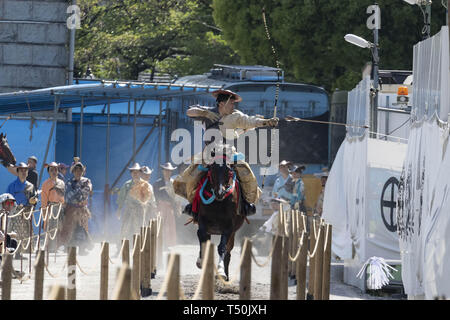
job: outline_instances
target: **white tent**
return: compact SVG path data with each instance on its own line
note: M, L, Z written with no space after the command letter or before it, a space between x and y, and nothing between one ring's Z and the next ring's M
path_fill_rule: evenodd
M381 257L388 260L400 260L399 244L396 229L396 222L395 209L399 180L403 162L406 152L406 144L369 138L365 135L361 138L347 138L340 147L329 176L325 191L323 218L333 225L333 238L332 247L333 253L345 260L344 281L365 290L364 278L360 279L355 277L367 259L373 256Z

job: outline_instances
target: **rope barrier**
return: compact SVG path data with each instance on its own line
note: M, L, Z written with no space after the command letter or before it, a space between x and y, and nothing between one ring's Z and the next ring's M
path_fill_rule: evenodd
M309 258L313 258L317 250L319 241L317 241L318 237L319 239L321 235L321 227L318 232L318 236L316 237L316 241L314 249L312 254L309 253L309 250L308 253Z
M67 261L66 263L64 263L62 270L61 270L59 275L55 276L53 273L52 274L48 268L48 264L45 264L45 268L47 272L51 277L57 279L55 278L60 278L67 265Z
M299 247L295 255L294 254L294 258L291 257L290 253L288 253L288 257L291 262L296 262L298 259L300 254L301 248L303 244L303 240L305 233L303 230L301 238L299 240Z
M145 230L144 241L143 239L142 245L143 245L141 249L140 247L140 252L143 253L145 248L146 238L147 240L148 229L150 229L146 227Z
M331 225L327 224L326 227L326 231L324 245L324 249L323 249L325 252L327 245L329 230L329 226Z
M253 250L251 251L251 255L252 259L258 267L262 267L260 268L267 266L268 262L269 263L274 251L275 246L272 243L272 247L270 252L267 258L267 261L261 264L257 262L257 261L253 253Z

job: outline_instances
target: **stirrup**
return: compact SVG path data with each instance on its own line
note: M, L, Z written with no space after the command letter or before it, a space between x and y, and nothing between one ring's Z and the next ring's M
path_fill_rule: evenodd
M186 214L193 217L192 206L192 204L188 203L190 204L187 204L183 210L183 212L181 213Z

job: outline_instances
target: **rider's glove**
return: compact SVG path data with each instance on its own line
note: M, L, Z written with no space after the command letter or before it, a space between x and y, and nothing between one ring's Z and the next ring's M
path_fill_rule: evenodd
M279 124L278 123L279 119L277 117L273 117L275 118L267 119L264 121L264 126L275 127Z

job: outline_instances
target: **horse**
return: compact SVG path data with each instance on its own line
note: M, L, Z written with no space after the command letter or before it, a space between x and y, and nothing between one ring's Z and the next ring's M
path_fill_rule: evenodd
M8 144L6 134L1 133L0 136L0 160L3 166L8 167L10 164L15 165L16 163L16 159L13 154Z
M221 235L220 242L218 246L219 261L218 268L220 275L225 277L228 282L229 276L229 265L231 256L231 252L234 246L234 240L235 234L243 224L245 217L239 214L240 210L241 197L242 197L239 183L236 177L236 173L231 166L224 161L214 162L205 168L206 173L200 181L200 185L197 192L201 199L199 202L197 219L198 227L197 235L199 240L200 246L199 256L196 263L198 268L201 268L202 258L202 247L206 241L210 240L211 235Z

